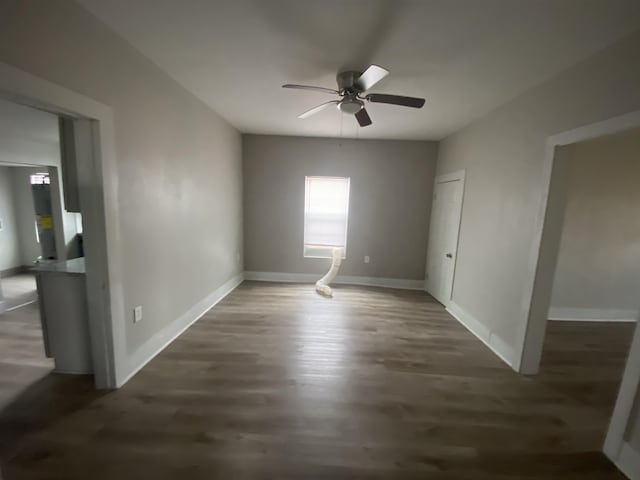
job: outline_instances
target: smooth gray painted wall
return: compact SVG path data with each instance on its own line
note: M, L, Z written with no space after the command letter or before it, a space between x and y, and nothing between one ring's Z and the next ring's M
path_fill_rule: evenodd
M640 109L640 32L636 32L553 79L544 83L441 142L438 163L438 175L466 168L465 198L462 217L453 302L486 328L493 337L513 351L504 353L518 364L531 300L528 287L534 275L530 261L538 246L534 243L535 228L546 192L543 174L546 140L551 135Z
M236 130L93 16L73 2L56 0L47 1L4 1L0 18L0 61L9 64L96 100L113 108L114 118L119 194L120 241L123 255L121 269L126 313L126 342L129 355L242 270L242 203L241 136ZM135 305L143 305L145 319L133 325L132 314Z
M58 119L56 115L0 99L0 163L32 165L45 165L60 166L60 154L58 132Z
M277 136L243 135L244 204L245 208L245 269L251 271L323 274L328 268L331 260L303 258L303 229L305 176L335 176L350 177L350 203L348 225L347 256L340 269L340 275L410 279L423 279L431 200L437 150L436 142L354 140ZM364 255L370 256L370 264L364 264Z
M569 162L567 201L557 264L554 278L551 309L578 309L595 310L596 319L599 310L610 311L622 310L632 312L632 318L637 318L640 301L640 166L640 129L573 145Z
M11 172L9 167L0 167L0 218L2 221L2 230L0 230L0 271L6 270L17 267L21 265L21 254L19 237L15 214L16 204L15 206L12 184Z

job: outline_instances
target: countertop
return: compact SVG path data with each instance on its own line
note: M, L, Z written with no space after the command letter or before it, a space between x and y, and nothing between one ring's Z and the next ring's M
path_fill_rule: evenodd
M83 275L85 274L85 260L84 256L79 258L63 261L48 263L37 264L30 270L39 273L56 273L60 274Z

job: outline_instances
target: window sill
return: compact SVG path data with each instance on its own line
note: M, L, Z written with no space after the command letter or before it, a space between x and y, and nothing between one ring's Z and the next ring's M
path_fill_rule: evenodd
M333 252L334 248L343 248L342 259L346 259L346 250L342 247L308 246L305 245L303 251L303 258L314 258L333 259Z

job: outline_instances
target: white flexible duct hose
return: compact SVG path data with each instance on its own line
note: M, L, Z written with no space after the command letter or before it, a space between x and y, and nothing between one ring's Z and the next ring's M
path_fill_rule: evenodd
M341 264L343 248L339 247L333 249L332 256L332 263L330 268L328 272L321 279L316 282L315 287L317 292L330 297L332 296L332 290L329 285L333 281L339 270Z

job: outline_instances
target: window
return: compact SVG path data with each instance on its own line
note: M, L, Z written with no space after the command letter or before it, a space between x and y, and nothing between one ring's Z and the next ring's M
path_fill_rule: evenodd
M343 258L346 257L347 226L349 198L350 179L339 177L305 177L304 240L304 257L331 258L334 247L343 247Z
M33 185L39 185L50 184L50 178L48 173L38 173L30 175L30 184Z

